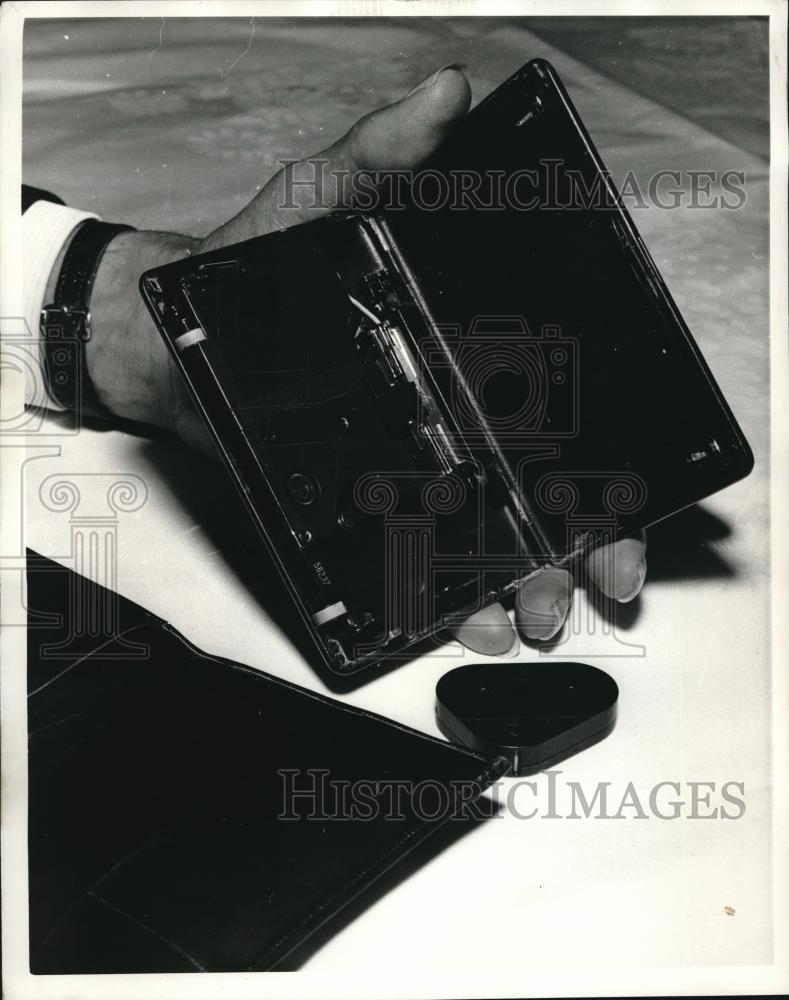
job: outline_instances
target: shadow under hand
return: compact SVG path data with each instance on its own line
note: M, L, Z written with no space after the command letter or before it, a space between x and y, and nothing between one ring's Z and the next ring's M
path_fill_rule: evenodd
M735 575L734 567L714 548L714 543L730 537L733 530L728 523L702 505L693 505L648 529L648 545L647 552L648 574L647 580L661 580L730 578Z
M735 571L731 565L714 547L714 543L731 535L732 530L728 523L701 505L694 505L647 529L647 584L658 581L696 580L735 576ZM641 595L624 604L606 596L596 587L588 584L587 591L589 601L601 617L624 631L631 629L639 619L642 609Z
M586 589L588 601L598 615L607 622L614 624L622 631L627 631L634 627L642 613L642 603L640 594L630 601L624 604L606 596L595 586L587 581Z

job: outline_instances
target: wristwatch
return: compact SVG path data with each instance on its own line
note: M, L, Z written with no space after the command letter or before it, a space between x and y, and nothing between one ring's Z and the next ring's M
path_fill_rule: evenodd
M49 392L53 399L66 409L102 417L108 413L101 403L87 371L84 348L91 335L90 296L101 259L111 240L120 232L132 230L131 226L89 219L78 227L67 249L56 285L54 301L41 310L41 329L44 340L44 364Z

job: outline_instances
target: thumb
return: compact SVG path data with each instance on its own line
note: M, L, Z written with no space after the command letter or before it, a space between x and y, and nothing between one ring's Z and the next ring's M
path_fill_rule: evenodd
M468 82L459 65L451 65L438 70L398 101L364 116L339 140L321 153L289 165L278 172L241 212L206 238L201 250L213 249L306 221L334 209L352 207L353 179L361 172L402 170L417 167L432 155L452 129L467 112L472 97Z
M461 67L456 64L442 68L421 82L397 102L369 114L356 123L345 136L327 150L324 155L334 169L352 171L361 170L396 170L417 167L437 149L441 142L468 110L471 98L470 87Z

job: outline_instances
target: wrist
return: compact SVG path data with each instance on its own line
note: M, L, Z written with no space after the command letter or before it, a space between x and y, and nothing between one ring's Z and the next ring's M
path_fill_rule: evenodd
M101 260L91 295L91 335L84 348L87 371L100 402L115 415L124 419L151 424L173 430L173 413L178 409L172 396L183 391L172 360L150 317L139 293L138 280L141 273L153 267L174 261L197 251L201 242L195 238L171 233L129 231L119 234L109 244Z

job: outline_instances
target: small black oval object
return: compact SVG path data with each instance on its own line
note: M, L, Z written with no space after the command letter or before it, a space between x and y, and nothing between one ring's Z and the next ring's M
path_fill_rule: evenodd
M486 754L508 757L512 763L512 775L525 775L537 773L603 739L615 726L619 686L606 672L587 664L564 661L531 663L472 664L453 669L440 678L436 687L436 712L439 729L452 741Z

